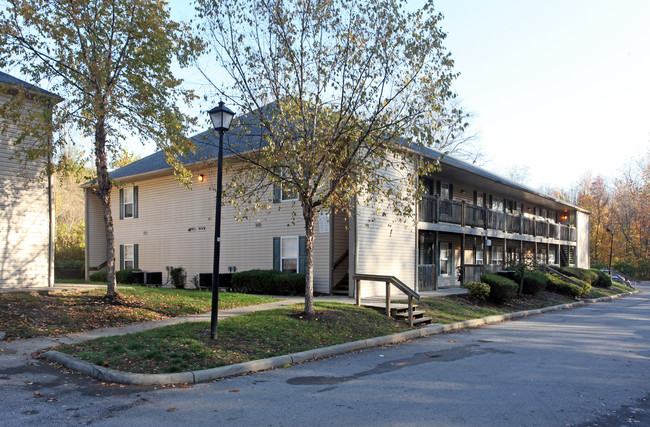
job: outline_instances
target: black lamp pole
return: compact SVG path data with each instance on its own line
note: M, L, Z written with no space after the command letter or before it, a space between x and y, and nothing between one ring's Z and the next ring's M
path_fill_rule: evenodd
M223 149L223 133L229 129L234 113L230 110L220 101L218 106L208 112L213 123L214 130L219 132L218 160L215 221L214 252L212 278L212 299L211 322L210 339L216 339L217 335L218 313L219 287L220 240L221 212L222 190Z
M611 234L610 254L609 259L609 271L610 277L612 274L612 269L611 271L612 261L613 243L614 231L613 231L608 228L605 230Z

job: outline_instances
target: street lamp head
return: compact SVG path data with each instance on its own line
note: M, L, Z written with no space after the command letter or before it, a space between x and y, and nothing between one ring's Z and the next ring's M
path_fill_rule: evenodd
M227 131L230 129L231 123L235 113L225 106L224 102L220 101L218 106L208 111L208 113L213 124L214 130L219 131Z

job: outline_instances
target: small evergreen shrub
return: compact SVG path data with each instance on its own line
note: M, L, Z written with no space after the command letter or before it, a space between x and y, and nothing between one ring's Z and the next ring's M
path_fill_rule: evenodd
M132 274L135 271L140 271L140 269L126 269L122 270L116 271L116 281L117 283L128 284L132 284L134 281Z
M524 274L523 289L523 293L526 294L535 295L539 294L545 290L548 282L547 276L543 273L539 271L535 270L527 270Z
M259 294L278 295L304 295L305 285L305 275L297 273L289 274L274 270L250 270L235 273L232 277L231 286L235 292Z
M107 282L107 274L106 270L100 270L89 275L89 277L90 281L97 282Z
M491 273L483 273L481 276L481 282L487 283L490 287L490 294L489 299L498 304L503 304L513 299L517 293L518 289L518 285L513 280Z
M596 287L605 288L609 288L613 285L612 284L611 276L595 268L590 270L597 274L598 278L598 279L595 283L591 284Z
M124 270L116 271L116 283L129 284L133 283L133 279L132 274L133 271L141 271L138 269L128 269ZM107 282L107 274L106 270L101 270L96 272L89 275L90 281L99 282Z
M170 275L173 284L175 288L180 289L185 289L186 279L187 279L185 269L181 267L176 267L178 268L174 268L170 271Z
M471 282L463 285L464 288L468 289L468 294L471 299L478 300L482 301L487 300L490 294L490 287L487 283L479 282Z

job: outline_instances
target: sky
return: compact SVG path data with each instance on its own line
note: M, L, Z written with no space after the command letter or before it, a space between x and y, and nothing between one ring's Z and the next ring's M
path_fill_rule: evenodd
M530 1L512 0L437 0L434 4L443 15L442 28L448 34L444 44L455 59L455 70L460 74L454 86L463 108L472 114L470 132L476 134L485 155L483 168L505 176L513 166L529 170L526 184L534 188L547 187L568 189L587 174L613 178L630 162L649 151L650 139L650 0L561 0ZM171 0L172 13L176 19L190 19L192 12L185 1ZM202 86L202 77L191 71L183 72L190 85ZM410 0L409 7L422 6L423 1Z
M546 186L568 188L586 174L614 177L630 162L647 153L650 143L650 2L626 0L608 1L572 1L438 0L435 7L445 15L442 26L448 35L445 44L455 59L455 68L460 74L455 86L462 106L473 114L471 125L488 157L484 168L503 175L513 164L529 168L528 185L535 187Z
M586 174L615 178L627 165L650 151L650 0L547 0L543 1L501 0L434 0L435 7L444 15L441 28L448 34L444 44L455 59L455 70L460 74L454 86L463 109L471 113L471 129L486 156L482 166L492 172L506 176L514 166L529 170L525 184L535 188L570 188ZM203 76L195 69L186 69L180 74L187 86L201 92L211 91ZM187 0L170 0L172 18L186 20L193 18L194 12ZM141 156L151 154L155 148L134 143L128 147ZM200 61L207 74L213 79L219 72L206 57ZM207 117L206 111L218 103L217 98L209 105L198 105L190 112ZM423 5L423 0L409 0L410 9Z

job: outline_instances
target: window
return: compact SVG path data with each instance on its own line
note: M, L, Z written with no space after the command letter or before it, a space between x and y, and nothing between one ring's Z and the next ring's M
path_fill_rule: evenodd
M492 200L492 210L502 212L504 211L504 198L494 196Z
M452 269L452 252L451 243L440 243L440 276L449 276Z
M294 201L298 199L297 193L294 187L290 183L285 181L282 181L278 183L274 183L273 188L273 203L276 203L288 201ZM285 168L281 174L282 179L288 175Z
M133 269L134 267L134 256L133 245L124 245L124 268L127 269Z
M280 270L284 273L297 273L298 269L298 237L282 237L281 242L281 266Z
M304 273L306 237L302 236L283 236L283 237L273 237L273 269L279 271L286 273Z
M138 218L138 188L137 186L121 188L119 193L120 203L120 219L131 218Z
M475 191L474 192L474 204L479 207L483 207L485 206L485 202L486 194Z
M120 246L120 270L129 269L138 269L138 244L125 244Z
M503 264L503 248L500 246L493 246L492 249L492 256L491 263L494 265L499 265Z
M450 194L451 196L450 189L450 184L446 182L440 181L440 197L444 199L451 199Z
M479 245L475 246L475 258L474 263L478 265L482 265L483 263L483 254L484 252L482 247L479 243Z

